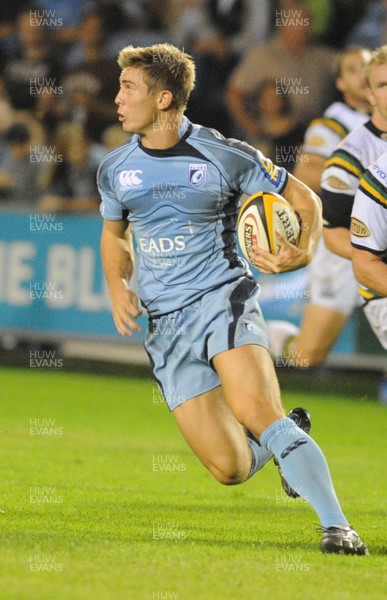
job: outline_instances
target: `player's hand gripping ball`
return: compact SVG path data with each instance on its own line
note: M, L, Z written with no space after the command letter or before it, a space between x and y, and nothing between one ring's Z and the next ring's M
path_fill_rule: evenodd
M244 196L245 200L240 210L238 218L238 240L242 251L247 260L253 244L255 243L262 249L275 255L279 252L280 247L280 243L276 236L276 231L279 231L288 242L297 246L300 236L301 229L300 220L297 214L287 200L277 193L259 192L248 197Z

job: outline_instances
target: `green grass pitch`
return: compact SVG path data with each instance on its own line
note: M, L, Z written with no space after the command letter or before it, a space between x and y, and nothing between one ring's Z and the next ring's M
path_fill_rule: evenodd
M277 471L271 462L244 486L223 487L210 476L187 447L166 407L161 403L152 380L51 371L2 368L0 372L1 451L1 476L0 517L1 529L0 598L6 600L205 600L253 600L257 598L326 600L380 599L386 597L385 552L383 545L383 511L385 504L385 407L371 401L316 394L285 392L283 401L287 409L301 404L310 409L313 420L312 434L326 453L339 497L349 519L371 549L372 557L325 556L318 549L320 535L315 529L318 518L304 501L284 498Z

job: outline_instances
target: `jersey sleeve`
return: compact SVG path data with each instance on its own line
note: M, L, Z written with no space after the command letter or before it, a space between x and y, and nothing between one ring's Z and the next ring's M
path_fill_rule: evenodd
M359 161L349 153L342 149L337 149L328 161L322 175L321 184L321 196L323 207L323 212L324 226L332 228L341 227L350 228L350 220L353 203L356 191L358 187L362 171L362 167Z
M242 176L240 178L239 183L241 191L250 195L259 191L272 192L281 193L286 186L288 175L287 171L282 167L275 165L270 159L266 157L258 150L256 150L254 159L255 165Z
M281 193L286 186L288 175L287 171L283 168L276 165L260 151L246 143L235 140L228 140L228 145L232 152L228 158L228 166L227 171L230 178L232 187L236 190L245 194L251 195L260 191Z
M104 162L101 164L97 173L97 184L100 196L101 196L100 213L103 219L115 221L126 220L128 212L122 205L111 188L111 186L108 165Z
M344 136L347 134L347 130L339 123L335 120L330 118L322 118L320 119L316 119L311 122L305 133L303 148L303 152L309 154L313 154L321 157L327 160L331 155L333 150Z
M353 246L378 254L383 254L387 249L387 188L380 183L372 174L369 169L360 182L359 188L356 194L351 217L351 241Z

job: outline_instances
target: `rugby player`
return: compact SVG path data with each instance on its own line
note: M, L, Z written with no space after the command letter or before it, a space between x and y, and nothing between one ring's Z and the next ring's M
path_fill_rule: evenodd
M294 363L303 368L313 367L323 362L340 333L357 302L357 285L349 261L328 250L321 238L308 271L308 278L310 299L306 306L300 329L287 321L267 321L271 351L278 365L282 355L294 355L297 359ZM339 143L353 129L369 120L370 106L367 99L365 75L365 66L370 58L371 52L363 48L348 48L338 55L336 86L343 96L343 101L335 102L327 108L322 118L313 120L306 131L304 143L294 174L299 179L319 194L320 190L320 182L326 161Z
M361 179L359 187L356 193L351 218L352 263L356 278L363 288L364 305L363 309L372 328L384 349L387 349L387 150L374 164L369 167ZM365 299L369 295L369 300Z
M252 194L258 190L283 193L305 223L298 247L288 244L280 235L281 249L275 256L255 248L251 258L255 265L266 272L275 273L297 269L309 263L320 233L321 217L318 197L305 185L268 160L257 150L242 142L225 139L219 132L190 123L183 113L195 80L195 68L191 57L167 43L144 48L125 47L120 53L118 61L122 70L116 102L123 129L133 134L131 141L108 154L100 165L98 179L104 223L101 244L102 262L110 293L115 324L122 336L138 329L139 301L150 319L144 342L155 377L180 430L196 455L218 481L227 485L243 483L275 456L283 477L316 511L324 533L320 546L323 552L368 555L368 550L343 513L335 493L326 461L320 448L308 434L309 423L286 416L281 403L279 387L267 345L267 334L258 301L259 289L245 261L238 257L236 249L236 225L240 193ZM125 243L128 222L136 245L137 294L133 288L133 252Z
M381 154L387 151L387 44L372 52L372 57L366 67L367 95L373 110L371 119L366 123L352 131L337 148L328 161L322 177L322 192L324 223L324 239L326 244L332 251L345 258L351 260L353 251L350 229L351 225L351 214L356 193L359 187L360 180L369 165L373 164ZM371 325L374 331L385 326L381 321L385 313L379 311L375 309L379 303L374 304L370 302L379 297L375 291L358 287L367 319L371 312L375 313L371 320ZM383 340L378 336L379 341L384 344Z

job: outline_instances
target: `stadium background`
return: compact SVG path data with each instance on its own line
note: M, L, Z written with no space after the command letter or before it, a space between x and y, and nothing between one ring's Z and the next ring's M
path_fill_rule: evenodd
M231 2L208 0L45 0L13 2L5 0L0 16L0 362L2 367L1 406L15 443L5 440L2 450L7 457L12 448L15 453L6 468L4 503L19 517L20 533L26 528L30 545L22 549L22 556L46 557L60 547L61 532L50 542L21 517L25 508L21 496L30 489L29 512L33 484L56 485L57 494L78 479L56 480L55 469L67 467L52 449L33 451L21 430L24 419L41 419L39 427L48 427L50 418L69 424L76 445L84 436L96 434L95 451L104 443L108 455L120 445L137 457L144 440L154 440L148 431L137 439L132 423L125 432L118 422L106 426L117 446L110 447L103 433L103 424L89 417L97 400L102 420L107 418L106 405L113 401L123 420L136 418L142 424L140 413L133 403L147 402L145 413L152 423L162 399L151 381L139 334L124 342L115 331L99 256L100 220L95 175L101 157L125 139L116 121L114 100L119 72L115 59L120 48L128 44L145 45L170 40L193 55L197 65L197 84L187 112L190 119L260 146L270 158L292 171L301 147L302 134L310 119L321 115L321 109L302 120L295 116L287 135L280 141L245 130L229 111L228 86L233 72L250 48L267 42L301 14L297 11L306 6L310 17L307 26L314 44L321 44L332 54L354 43L374 48L386 42L386 3L380 0L312 0L302 3L274 0L238 0ZM379 413L362 413L361 401L377 411L376 399L383 399L377 384L386 359L359 310L355 312L323 368L301 373L283 367L278 370L281 382L292 401L306 401L302 394L326 394L326 406L344 421L347 398L360 403L354 411L353 427ZM69 597L74 589L78 598L119 597L240 598L234 586L217 588L217 574L209 573L205 581L213 584L215 592L188 592L180 578L175 586L164 580L164 587L135 585L127 596L107 578L101 581L100 597L92 575L87 588L71 580L58 595L57 583L50 581L41 586L29 583L29 595L22 586L23 561L10 559L15 549L11 523L4 528L8 545L9 589L1 598ZM266 318L284 319L299 323L308 294L306 270L274 278L255 274L262 285L262 307ZM283 109L289 114L288 97L313 93L308 81L292 80L291 73L284 72ZM169 421L158 415L160 426L154 439L165 454L173 447ZM257 89L247 100L252 120L265 118ZM34 480L19 471L25 459L16 462L17 449L34 464ZM46 527L57 528L54 509L59 504L54 501L46 503ZM332 67L332 85L324 99L324 107L336 98ZM299 598L290 582L278 587L291 598ZM130 413L120 408L125 389L130 396ZM151 484L145 479L148 495L142 501L145 507L151 498ZM319 597L318 585L308 588L310 598ZM86 426L78 432L70 413ZM135 475L141 487L141 467L135 467ZM176 441L181 462L186 450ZM323 411L313 398L320 418L324 422ZM381 591L375 588L368 597L378 598ZM129 432L134 446L124 447ZM172 484L176 494L185 493L176 483ZM272 593L270 578L265 583L267 593ZM160 522L177 520L172 513ZM162 559L157 557L155 569L161 569ZM156 560L145 552L148 563ZM104 474L115 464L112 458ZM332 588L330 598L340 596ZM60 556L54 564L59 572ZM111 379L96 378L108 373ZM13 506L15 488L19 495ZM156 520L151 511L146 518ZM34 525L40 515L32 515ZM303 564L308 571L312 561Z

